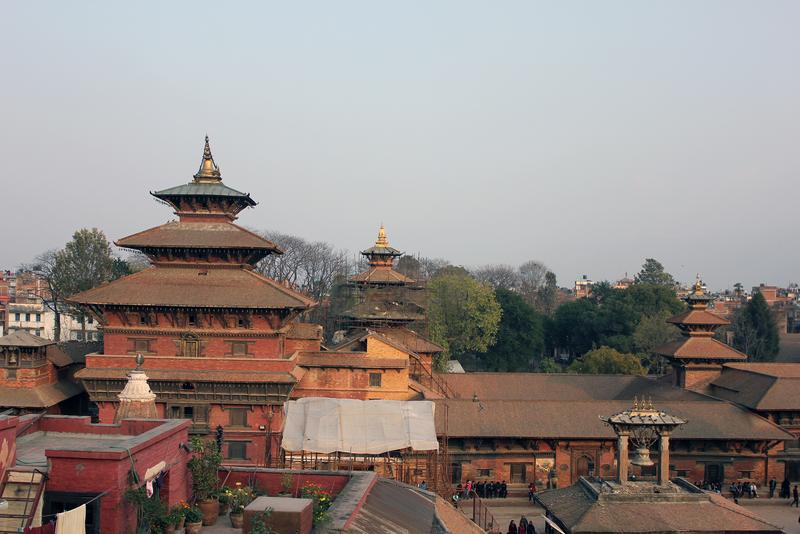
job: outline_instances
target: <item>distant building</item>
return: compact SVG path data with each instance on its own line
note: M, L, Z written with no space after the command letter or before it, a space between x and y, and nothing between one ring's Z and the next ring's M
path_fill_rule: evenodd
M616 289L626 289L635 283L635 280L629 277L627 271L624 276L621 280L616 281L613 287Z
M591 295L591 291L593 283L589 278L588 280L588 275L583 275L581 278L575 281L574 288L575 297L579 299L582 298L587 298Z
M49 304L38 298L26 298L19 302L11 302L7 304L6 313L6 328L9 333L22 331L51 340L55 340L55 313ZM97 322L93 316L87 314L84 325L74 314L72 310L66 306L60 306L60 341L97 341L101 338Z

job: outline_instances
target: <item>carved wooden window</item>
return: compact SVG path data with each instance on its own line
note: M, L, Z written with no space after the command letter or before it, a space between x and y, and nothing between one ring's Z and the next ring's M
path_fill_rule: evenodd
M235 460L247 460L247 448L248 442L240 441L230 441L226 442L227 448L227 452L226 459Z
M8 369L6 372L6 378L9 380L16 380L17 378L17 370L15 369Z
M247 355L247 342L242 342L237 341L235 342L231 342L231 354L234 356L242 356Z
M229 425L233 427L248 427L247 416L248 408L229 408Z
M370 387L381 387L382 381L382 374L380 373L369 373L369 383Z
M181 340L181 352L182 356L187 357L198 357L200 350L200 344L199 340L197 336L191 335L185 335Z
M198 322L197 314L191 313L189 314L188 315L188 325L193 327L197 326Z
M133 347L133 351L138 352L145 353L150 352L150 340L146 339L132 339Z

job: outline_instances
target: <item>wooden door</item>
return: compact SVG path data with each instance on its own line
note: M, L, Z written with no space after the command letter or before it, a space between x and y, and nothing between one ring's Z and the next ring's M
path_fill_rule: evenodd
M514 463L510 465L510 483L524 483L526 480L526 464L521 464Z

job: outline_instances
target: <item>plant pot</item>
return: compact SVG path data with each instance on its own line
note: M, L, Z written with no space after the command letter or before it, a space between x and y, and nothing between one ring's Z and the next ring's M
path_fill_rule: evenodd
M201 520L200 522L186 523L185 530L185 534L198 534L202 531L203 523Z
M230 509L229 503L220 503L219 510L219 514L220 516L224 516L228 514L229 512L229 507Z
M229 517L231 524L233 528L241 529L243 526L243 513L236 513L238 514L231 513Z
M200 509L203 515L202 524L205 526L209 526L213 525L217 522L219 515L219 502L215 499L210 499L208 500L198 501L197 505Z

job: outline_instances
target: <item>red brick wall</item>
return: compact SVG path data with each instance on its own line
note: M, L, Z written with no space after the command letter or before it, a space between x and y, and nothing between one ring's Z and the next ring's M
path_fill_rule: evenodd
M0 419L0 477L4 474L6 467L15 465L16 459L16 437L17 427L20 423L18 417L5 417Z
M9 369L0 370L0 383L3 387L18 388L30 388L49 384L53 384L57 382L57 374L54 365L50 362L46 362L39 367L27 368L16 368L16 379L8 379Z
M255 477L254 488L259 491L265 491L269 496L274 496L283 491L282 484L283 470L246 472L220 470L220 480L228 486L233 486L238 482L244 485L250 484L251 474ZM310 471L297 471L291 472L292 480L292 492L295 496L298 490L308 483L314 483L331 492L335 497L346 485L350 479L346 474L323 474Z
M204 337L201 331L195 331L200 340L200 357L222 357L231 354L231 341L244 341L248 343L248 354L258 355L251 357L264 358L275 358L280 357L284 354L283 345L283 337L279 335L267 337L249 337L245 334L220 337ZM150 351L144 355L178 356L180 349L180 334L168 335L160 334L150 335L146 334L114 333L105 333L104 338L104 353L109 354L135 354L133 339L150 339Z
M47 490L57 492L99 493L108 492L100 501L100 532L131 534L135 532L135 510L123 500L129 478L128 474L132 467L130 458L124 452L113 459L102 459L103 453L80 452L76 455L70 451L52 451L48 455L50 466ZM133 465L141 481L146 469L162 461L166 462L169 475L164 493L170 506L190 496L190 479L186 465L190 455L178 446L188 441L187 425L165 437L155 439L132 452Z
M145 359L143 369L169 369L192 370L255 371L290 372L296 367L296 359L262 359L237 357L213 358L197 358L175 357L152 356ZM136 368L135 355L88 355L86 359L86 367L93 368Z

